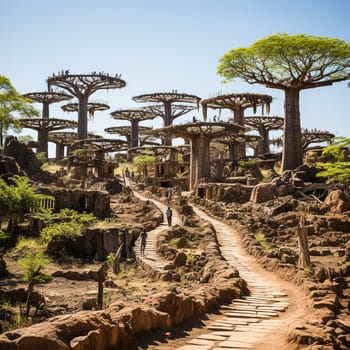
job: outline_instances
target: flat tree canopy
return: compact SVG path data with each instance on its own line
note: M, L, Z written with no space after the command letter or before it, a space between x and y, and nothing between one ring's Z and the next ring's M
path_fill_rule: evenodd
M222 76L228 81L239 78L251 84L262 84L269 88L285 90L285 111L284 142L282 162L282 170L293 169L303 163L303 155L301 138L299 100L300 90L330 85L350 78L350 44L339 39L323 37L315 37L302 34L292 36L287 34L274 34L256 42L247 48L239 48L230 50L219 59L218 74Z

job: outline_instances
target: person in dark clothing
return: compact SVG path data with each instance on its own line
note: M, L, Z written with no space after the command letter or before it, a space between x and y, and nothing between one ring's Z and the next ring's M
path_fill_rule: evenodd
M169 228L172 224L172 210L169 205L166 212L166 215Z
M141 239L140 254L142 255L146 255L144 254L147 240L147 232L145 228L143 228L140 235Z

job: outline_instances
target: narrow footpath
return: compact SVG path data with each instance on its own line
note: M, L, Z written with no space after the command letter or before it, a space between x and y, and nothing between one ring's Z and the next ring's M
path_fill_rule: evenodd
M233 227L211 217L197 207L193 206L195 213L204 220L210 221L215 228L222 256L231 264L237 268L242 278L246 280L252 295L240 299L236 299L229 305L223 305L220 311L222 316L203 328L200 333L196 332L196 336L191 338L186 344L171 349L186 350L208 350L253 349L277 350L286 349L302 349L287 343L286 338L286 331L290 322L302 317L305 311L306 303L293 285L279 279L265 270L241 247L238 233ZM148 234L147 244L144 256L140 256L140 241L136 241L135 253L140 261L155 270L161 271L167 262L156 251L156 245L157 235L167 227L166 221ZM136 196L143 200L150 200L163 212L165 217L166 206L161 202L147 198L135 192ZM181 219L176 210L173 210L173 225L177 224L181 225Z

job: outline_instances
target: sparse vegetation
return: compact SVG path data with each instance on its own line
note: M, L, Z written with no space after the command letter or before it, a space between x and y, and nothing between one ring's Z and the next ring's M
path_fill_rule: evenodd
M47 277L41 274L40 270L49 264L49 260L45 257L43 252L44 251L40 250L36 252L27 252L26 256L18 261L18 262L24 269L26 279L28 282L26 309L25 317L28 319L30 311L31 301L31 297L34 287L34 283L42 283L48 281Z
M261 231L257 231L254 235L255 238L263 249L272 249L274 247L273 243L269 242L265 240L265 236L263 232Z

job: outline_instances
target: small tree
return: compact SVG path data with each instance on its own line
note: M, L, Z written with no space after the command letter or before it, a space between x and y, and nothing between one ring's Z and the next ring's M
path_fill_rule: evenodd
M292 170L303 163L303 154L301 138L300 120L299 97L301 90L331 85L335 83L349 79L350 69L350 44L338 39L333 38L308 36L304 34L291 36L286 34L275 34L254 43L249 47L232 49L219 59L218 73L228 80L239 78L251 84L261 84L269 88L280 89L285 92L285 112L284 135L282 163L282 170Z
M28 178L16 175L10 179L10 184L8 184L2 179L0 179L0 208L2 208L3 214L9 218L7 231L14 232L20 222L22 221L25 214L34 212L39 210L40 203L39 199L47 196L36 193L34 189L28 183Z
M24 269L25 277L28 282L27 296L26 305L26 310L25 317L27 318L29 317L31 296L34 288L34 284L39 282L40 284L41 269L48 265L49 261L44 255L43 251L41 250L37 252L31 251L27 253L25 257L19 260L18 262Z
M39 116L40 115L39 111L29 104L33 101L20 95L12 85L9 79L1 75L0 76L0 146L3 147L3 137L5 132L12 126L16 131L20 131L22 126L21 125L20 120L16 117L14 113L18 113L20 116L27 117Z
M134 164L143 169L143 173L144 177L147 177L148 175L148 167L152 166L155 162L155 157L151 155L144 155L140 156L136 156L133 160Z

